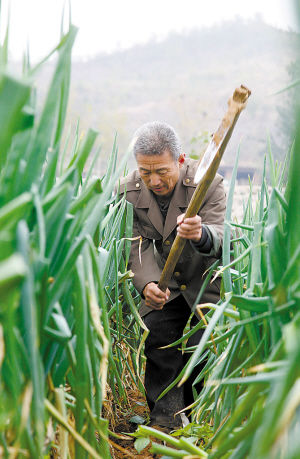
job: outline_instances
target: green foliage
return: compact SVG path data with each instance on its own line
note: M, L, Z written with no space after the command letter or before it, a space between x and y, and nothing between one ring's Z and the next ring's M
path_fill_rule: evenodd
M134 446L138 453L139 453L145 448L149 445L150 441L149 438L145 437L140 437L136 439L134 443Z
M150 451L156 454L161 454L165 455L169 457L180 457L182 458L189 455L195 455L196 457L203 458L207 457L208 455L204 450L196 445L198 438L196 437L186 437L188 438L182 436L178 439L173 436L159 431L153 428L145 426L139 426L139 434L143 434L146 438L150 436L163 442L167 444L171 445L171 447L162 445L163 444L152 443Z
M280 441L283 435L289 437L293 434L296 413L292 414L287 423L283 424L280 420L288 406L290 397L299 376L295 364L300 348L291 337L299 328L299 294L300 290L299 277L299 237L295 235L299 214L295 209L300 209L297 174L300 162L299 151L295 145L291 155L288 184L284 197L280 177L270 156L271 175L274 189L269 193L263 183L260 199L254 212L251 211L251 190L248 207L242 225L232 226L227 214L227 225L233 234L233 252L235 260L228 264L229 244L224 247L223 261L224 283L227 277L229 281L226 298L221 304L239 313L234 319L224 317L215 330L214 339L218 342L216 355L211 355L206 370L210 375L205 390L199 396L194 408L195 415L199 421L205 418L205 411L209 406L209 412L214 424L215 434L211 442L213 449L212 458L223 457L256 457L265 458L270 457L273 448L285 457L293 457L288 446ZM201 343L204 348L209 345L209 340ZM251 226L251 231L246 230L246 225ZM262 206L264 201L269 203L266 207ZM216 315L215 311L209 323Z
M65 168L60 154L70 83L71 51L77 29L71 26L55 49L58 54L55 70L39 117L37 113L33 76L42 63L35 70L26 65L26 76L20 78L10 77L3 66L0 75L0 165L0 305L0 455L23 454L33 458L40 458L48 454L55 441L55 431L60 427L58 451L62 458L72 454L68 436L75 438L75 456L80 459L86 457L109 458L108 421L103 418L103 402L114 397L114 403L127 404L127 387L134 385L143 390L140 375L142 360L139 345L146 336L140 333L141 320L136 309L137 295L130 281L132 274L127 269L132 223L132 207L113 193L114 186L125 165L126 155L118 165L116 144L109 158L106 175L102 178L89 178L84 182L82 175L97 138L97 132L90 130L81 139L76 132L70 161ZM5 43L1 49L2 60L6 54ZM49 425L53 432L49 439Z

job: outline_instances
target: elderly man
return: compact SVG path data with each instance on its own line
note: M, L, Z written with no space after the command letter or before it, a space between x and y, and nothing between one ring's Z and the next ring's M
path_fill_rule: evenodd
M160 349L180 338L191 313L196 298L205 278L205 272L220 255L225 208L225 195L221 176L216 176L209 189L198 215L192 218L186 218L184 213L195 189L194 178L198 163L190 159L185 159L177 134L169 125L159 122L152 122L144 125L135 133L133 149L137 164L137 170L127 176L121 183L120 189L121 193L126 192L126 199L134 205L133 237L142 236L142 244L137 240L132 243L129 265L134 274L133 283L142 296L140 313L150 332L145 344L146 365L145 376L146 395L151 415L151 425L156 425L171 429L180 427L180 417L174 415L193 401L191 377L181 388L175 387L157 402L158 395L178 376L188 358L176 347ZM157 285L176 233L188 241L178 262L168 289L164 294ZM217 302L219 298L219 282L208 285L200 302ZM198 343L202 330L192 337L191 345ZM195 315L192 320L192 324L198 323Z

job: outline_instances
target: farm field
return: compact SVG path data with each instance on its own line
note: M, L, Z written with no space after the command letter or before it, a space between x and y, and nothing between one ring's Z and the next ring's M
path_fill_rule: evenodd
M294 143L282 164L275 163L271 150L262 165L263 172L260 186L235 186L238 156L227 191L227 205L222 257L207 272L206 282L212 282L217 275L222 278L220 302L207 304L209 311L195 328L188 330L175 345L191 356L189 362L170 387L187 380L205 355L206 363L196 378L205 380L202 391L195 390L190 424L170 434L149 427L143 387L144 363L143 347L148 331L138 312L140 298L132 283L133 274L128 268L132 231L133 208L124 197L120 198L116 185L126 169L129 152L120 159L116 141L107 155L106 172L100 177L93 176L93 166L99 157L98 132L92 129L82 134L78 125L74 135L64 135L71 75L71 51L78 30L71 25L52 54L56 56L55 69L39 111L34 81L44 62L32 67L28 59L24 59L23 74L13 75L8 71L8 36L1 42L0 79L0 290L0 457L41 458L166 458L296 459L300 457L300 420L299 416L300 346L300 129L296 130ZM205 330L200 343L192 348L186 348L186 341L200 326ZM201 304L202 289L194 306ZM300 128L300 112L295 124Z

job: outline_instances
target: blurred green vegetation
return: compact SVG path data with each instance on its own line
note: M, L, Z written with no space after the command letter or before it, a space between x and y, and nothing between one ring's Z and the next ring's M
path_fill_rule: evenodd
M113 191L118 178L122 175L126 160L126 155L118 162L116 143L108 157L105 174L99 179L86 169L86 179L81 178L88 159L92 155L91 165L100 152L95 146L98 133L90 128L83 136L77 128L73 138L69 137L66 145L62 141L70 84L71 52L77 31L72 24L54 51L58 56L44 102L38 107L34 83L36 74L44 63L32 68L26 55L22 76L12 76L8 71L7 34L1 46L0 89L0 326L0 457L110 458L109 419L114 420L115 410L129 405L127 390L133 387L143 392L141 377L143 358L139 349L147 332L137 312L138 296L131 282L132 273L127 270L132 228L132 208ZM63 160L69 143L70 153L68 161Z

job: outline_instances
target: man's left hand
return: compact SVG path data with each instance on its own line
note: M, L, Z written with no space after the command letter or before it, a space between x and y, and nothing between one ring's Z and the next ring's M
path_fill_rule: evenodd
M198 215L189 218L185 218L185 214L181 214L177 219L177 234L182 238L191 240L194 242L199 242L201 238L202 234L202 230L201 217Z

